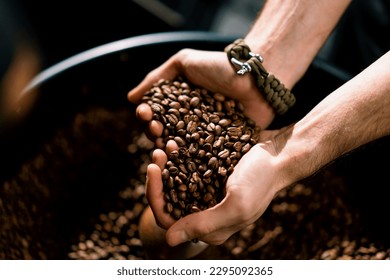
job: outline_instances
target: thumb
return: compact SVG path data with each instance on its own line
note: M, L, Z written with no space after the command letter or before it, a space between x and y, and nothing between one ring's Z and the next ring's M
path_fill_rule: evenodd
M175 61L174 56L167 60L167 61L157 68L147 74L145 78L134 88L128 92L127 97L129 101L136 104L140 102L143 96L147 91L151 89L154 84L155 83L162 79L167 80L171 80L177 77L179 73L178 65Z
M198 239L209 244L219 245L226 241L231 235L241 229L240 217L234 209L234 207L227 207L230 203L230 197L228 194L223 201L215 206L206 210L188 215L180 219L169 228L166 234L166 241L171 247L194 239Z

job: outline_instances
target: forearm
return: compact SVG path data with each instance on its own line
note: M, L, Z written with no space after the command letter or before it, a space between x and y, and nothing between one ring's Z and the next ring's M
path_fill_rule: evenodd
M390 51L364 71L329 95L301 120L276 137L274 143L277 154L277 162L285 180L282 184L289 184L309 176L330 162L347 153L371 141L390 134L390 72L388 66L390 62Z
M246 43L251 47L252 51L261 54L264 58L264 65L267 70L275 74L288 88L292 88L295 83L301 78L320 49L334 28L347 7L352 0L268 0L265 3L258 18L245 38Z

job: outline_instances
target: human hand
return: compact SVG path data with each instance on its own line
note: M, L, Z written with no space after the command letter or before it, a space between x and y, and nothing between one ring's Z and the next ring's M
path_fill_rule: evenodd
M162 228L167 229L166 238L167 242L171 247L196 238L207 243L216 245L221 244L225 241L232 235L258 219L264 212L283 183L272 163L277 153L275 151L272 141L264 141L252 147L251 150L244 155L235 167L234 171L229 177L226 184L226 194L224 198L220 203L213 207L199 212L188 215L178 220L176 220L164 210L165 205L161 172L164 167L167 160L167 155L164 151L157 149L153 152L152 163L148 167L147 172L146 195L157 222ZM172 141L167 144L168 153L176 148ZM275 131L264 131L262 135L273 135Z
M201 51L190 49L183 49L174 55L159 67L149 73L142 82L128 93L128 100L133 103L138 104L136 111L137 116L140 120L148 123L147 134L149 138L156 142L158 148L163 148L164 145L159 137L162 133L163 127L161 123L152 119L153 115L149 105L143 103L139 104L143 95L160 79L173 80L180 76L184 77L193 84L206 89L212 92L217 92L234 99L238 101L243 105L245 115L255 121L257 125L263 129L267 127L272 121L275 115L273 109L263 97L257 88L253 79L250 75L241 76L237 75L224 52Z

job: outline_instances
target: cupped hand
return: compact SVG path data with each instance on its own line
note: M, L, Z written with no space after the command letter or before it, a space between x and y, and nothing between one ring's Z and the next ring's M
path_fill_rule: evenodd
M236 166L233 172L229 177L226 184L226 195L222 201L215 206L206 210L188 215L178 220L171 217L164 209L165 202L163 198L163 187L161 175L161 171L167 160L166 152L158 149L153 152L153 163L148 166L147 175L146 194L155 217L161 227L167 229L166 238L169 245L174 246L179 244L196 238L207 243L216 245L221 244L227 240L230 236L254 222L262 215L280 188L281 183L280 179L276 174L277 171L274 167L273 162L277 154L274 149L272 141L268 141L253 146L249 152L243 156Z
M235 70L232 66L224 52L210 51L202 51L190 49L183 49L174 55L159 67L150 72L141 83L128 93L128 100L133 103L140 104L142 97L153 85L153 84L161 79L172 80L180 76L184 77L193 84L199 87L205 88L211 92L217 92L234 99L242 103L245 115L255 121L257 125L263 129L267 127L272 121L275 115L274 111L258 90L253 79L249 73L243 76L237 75ZM159 143L158 148L163 146L159 137L162 134L163 128L161 123L152 120L153 115L151 109L147 104L144 103L137 106L136 113L139 119L148 123L147 134L151 139Z
M178 52L159 67L148 74L140 84L128 93L128 101L138 104L136 112L138 119L148 123L146 133L150 139L154 140L157 148L153 154L152 163L148 167L147 172L146 195L157 222L162 227L167 229L167 240L170 245L176 245L197 238L210 244L219 244L223 242L233 234L257 219L265 210L275 193L267 181L272 179L272 169L266 165L263 169L262 157L268 160L272 155L260 145L253 147L249 153L242 158L229 178L226 187L226 198L216 206L207 210L189 215L177 221L164 210L165 205L161 172L166 163L169 152L176 148L173 140L165 146L160 137L163 131L163 124L153 119L153 114L149 105L141 102L142 97L159 79L173 80L180 76L184 77L193 84L213 92L217 92L238 101L243 105L245 115L254 120L259 127L266 128L271 122L275 116L272 108L259 92L251 75L239 76L228 60L224 52L201 51L189 49L185 49ZM264 172L261 183L258 179L259 170Z

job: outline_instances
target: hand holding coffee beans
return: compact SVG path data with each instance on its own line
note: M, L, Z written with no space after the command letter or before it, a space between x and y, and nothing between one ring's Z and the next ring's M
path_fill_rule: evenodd
M243 105L218 93L211 93L206 90L191 85L180 78L173 81L165 80L158 81L143 97L143 102L148 103L153 112L153 119L161 122L164 128L162 137L165 144L170 140L175 140L179 150L172 151L168 156L168 160L162 174L166 204L166 211L176 219L195 212L201 211L214 206L222 200L225 194L224 187L228 177L233 171L234 167L240 159L257 141L257 135L260 130L251 119L247 118L243 113Z

